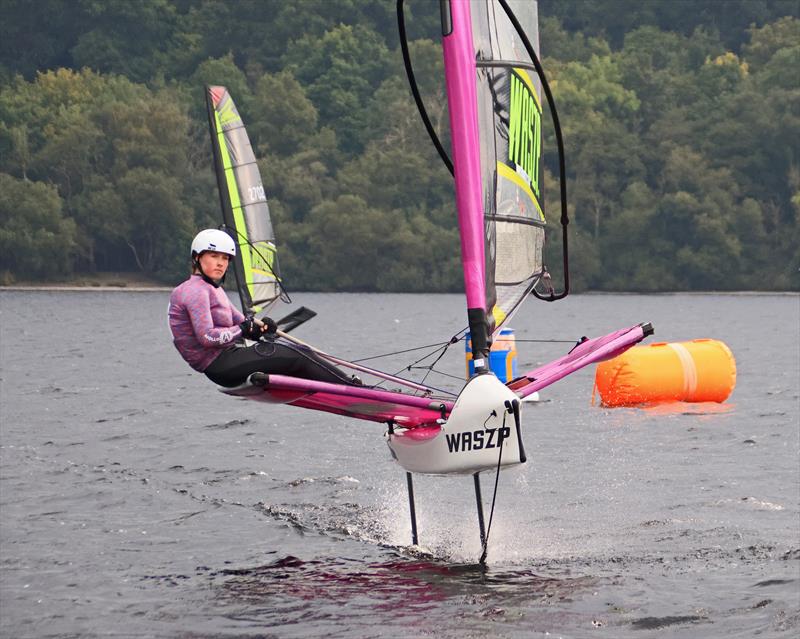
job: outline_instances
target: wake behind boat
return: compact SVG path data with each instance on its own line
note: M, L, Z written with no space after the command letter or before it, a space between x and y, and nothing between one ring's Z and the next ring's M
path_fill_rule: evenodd
M301 344L336 364L391 384L392 388L332 383L256 372L242 386L222 390L227 394L267 403L281 403L387 425L386 437L391 455L407 471L413 543L417 542L411 473L474 475L484 560L487 540L480 494L479 472L525 463L521 400L585 366L619 354L652 333L651 324L643 323L592 339L581 338L568 354L503 384L488 367L490 345L529 296L553 302L568 295L567 224L563 145L554 104L538 58L538 11L536 3L523 0L442 1L442 33L452 146L452 161L443 150L429 122L417 90L404 37L403 0L398 0L399 27L409 79L424 122L454 177L467 320L475 372L456 396L447 396L430 386L337 358ZM238 244L234 269L243 312L264 317L281 299L288 302L278 268L277 250L264 189L249 139L235 104L225 87L211 86L206 91L211 137L225 225ZM565 288L555 293L544 259L546 219L543 194L542 131L543 93L553 115L559 146ZM313 315L313 311L301 309L279 321L281 339L298 342L286 333ZM465 331L455 327L451 344Z

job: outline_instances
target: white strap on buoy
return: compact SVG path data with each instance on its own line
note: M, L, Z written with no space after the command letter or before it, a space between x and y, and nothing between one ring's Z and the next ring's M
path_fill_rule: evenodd
M668 343L667 345L676 353L681 363L683 369L684 391L685 401L691 401L695 394L697 389L697 372L694 360L690 352L681 343Z

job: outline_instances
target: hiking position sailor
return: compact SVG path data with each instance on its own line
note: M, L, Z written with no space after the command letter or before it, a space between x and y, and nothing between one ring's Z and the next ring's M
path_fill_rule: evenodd
M233 387L244 383L253 372L285 375L334 383L359 383L308 349L275 341L277 325L271 318L266 317L260 320L245 316L232 305L221 286L230 263L236 253L236 246L232 238L222 230L206 229L197 234L191 245L192 271L190 277L171 292L169 307L169 323L175 347L186 362L195 370L204 373L212 382L225 387ZM248 346L244 338L257 342Z

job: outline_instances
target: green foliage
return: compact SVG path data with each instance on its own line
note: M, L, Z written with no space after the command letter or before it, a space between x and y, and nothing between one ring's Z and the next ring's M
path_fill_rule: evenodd
M541 49L545 57L551 59L546 66L549 69L549 62L553 60L558 60L566 62L573 61L587 62L594 56L608 56L611 52L608 44L604 39L595 37L588 37L581 32L570 32L564 29L560 21L551 15L546 15L539 13Z
M27 278L60 278L71 273L72 257L77 251L76 230L74 221L63 216L62 202L54 188L45 184L16 178L0 172L0 272L12 272Z
M0 1L0 263L2 278L58 278L73 271L140 270L173 282L184 275L186 247L196 229L218 225L219 213L203 93L205 84L226 85L239 107L256 151L274 220L284 278L290 289L385 291L458 291L462 281L452 181L426 136L406 83L395 33L394 3L383 0L76 0ZM800 160L797 153L800 136L800 8L795 0L666 2L659 0L539 0L542 53L563 126L567 157L573 290L800 289ZM446 149L450 147L437 2L406 0L411 57L429 115ZM547 259L557 283L561 258L554 132L545 126L545 192L549 225Z
M385 75L388 67L388 49L376 33L360 25L354 27L340 24L325 32L322 38L304 36L291 43L284 57L286 67L307 89L308 95L317 106L324 121L336 121L341 149L348 153L356 153L363 148L365 140L364 122L367 113L366 106L375 88Z
M264 74L256 83L254 96L251 105L251 110L256 113L271 113L271 118L255 121L248 128L253 140L260 152L265 153L269 151L285 156L299 151L317 132L319 116L317 110L301 85L287 69L276 74Z
M77 41L70 51L75 67L88 67L101 72L112 72L124 75L134 81L142 81L153 77L170 58L171 37L175 30L178 16L173 3L168 0L148 0L132 3L127 0L79 0L77 4L86 22L85 31L78 36Z
M59 208L67 213L74 237L68 242L70 267L127 269L162 275L176 271L174 239L189 237L195 221L183 200L184 191L196 185L187 150L189 122L173 92L165 89L155 93L122 77L101 75L88 70L77 73L65 69L41 74L31 84L19 78L0 93L0 114L4 136L13 151L3 158L1 175L13 180L12 175L48 182L58 190ZM20 261L14 270L25 276L28 262Z
M405 216L402 211L373 208L358 196L344 195L332 201L325 201L314 208L303 225L284 225L289 250L282 266L287 270L293 267L292 261L303 255L304 268L298 278L301 286L310 290L385 291L421 292L431 290L432 283L439 290L453 290L460 264L456 250L458 241L456 231L439 228L422 215ZM431 245L437 250L429 251Z
M69 51L84 28L79 11L74 3L67 3L60 0L43 0L36 2L25 0L3 0L0 4L0 66L7 68L10 77L17 73L29 78L33 77L37 71L72 65L72 60Z
M667 2L659 0L539 0L539 15L557 17L569 32L580 32L588 36L601 37L609 42L614 49L620 48L625 40L626 34L642 26L652 26L662 31L669 31L689 36L698 28L718 31L720 41L735 52L747 41L748 31L752 25L761 26L775 21L785 16L800 16L800 7L795 0L709 0L701 1L675 0Z
M771 24L767 24L760 28L752 27L750 33L750 41L744 45L743 51L750 67L754 71L758 70L770 62L777 53L787 50L793 50L800 46L800 19L786 15ZM790 77L792 72L785 75Z

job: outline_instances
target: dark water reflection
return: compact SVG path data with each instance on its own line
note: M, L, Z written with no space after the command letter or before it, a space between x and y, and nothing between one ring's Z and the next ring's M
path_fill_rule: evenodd
M542 576L526 570L494 571L478 564L451 564L414 560L393 560L366 564L359 559L345 559L304 561L292 556L286 556L266 565L252 568L223 570L213 576L218 579L229 577L219 589L220 596L229 602L265 605L265 614L275 618L277 625L292 623L291 614L298 611L298 602L309 601L326 619L339 614L365 616L377 614L384 620L390 619L393 625L407 622L412 624L427 611L434 614L444 606L454 606L460 609L459 615L489 620L505 616L512 609L522 605L529 606L536 603L570 602L576 593L588 592L597 581L588 577L558 578ZM387 636L397 632L387 629Z

